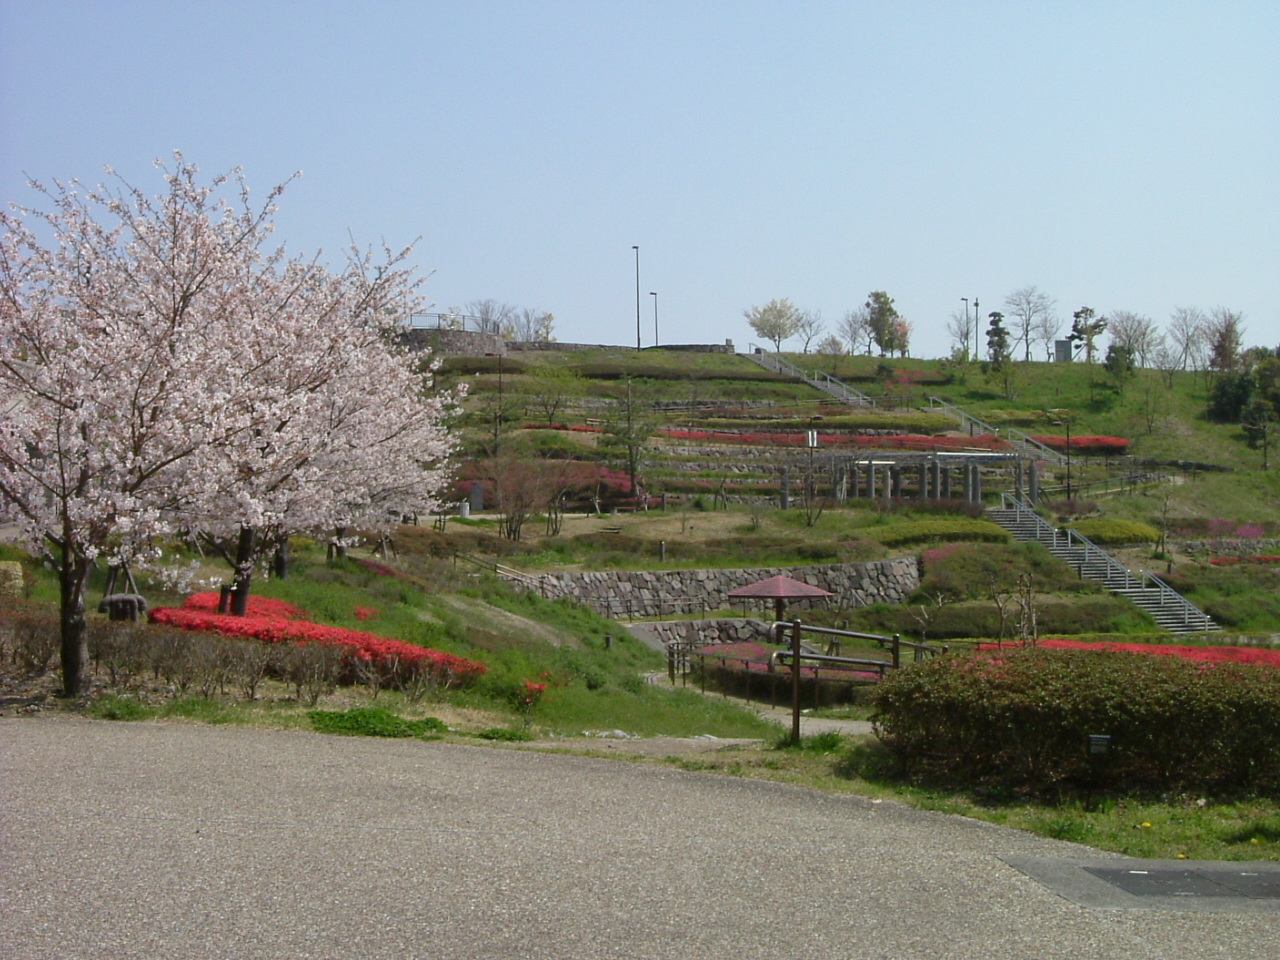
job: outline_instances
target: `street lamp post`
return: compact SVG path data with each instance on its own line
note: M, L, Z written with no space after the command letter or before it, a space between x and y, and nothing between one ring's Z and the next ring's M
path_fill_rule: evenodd
M653 297L654 315L655 348L659 343L658 320L658 294L654 291L650 291L650 295Z
M974 355L975 361L979 360L981 355L980 344L980 324L979 301L975 295L973 302L974 306Z
M639 245L633 245L632 248L635 252L635 273L636 295L636 315L637 337L637 351L641 351L641 330L640 307L640 286L639 263Z

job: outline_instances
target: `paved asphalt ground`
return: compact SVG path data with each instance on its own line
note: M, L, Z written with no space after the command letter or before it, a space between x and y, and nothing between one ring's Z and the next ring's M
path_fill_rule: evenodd
M1254 913L1140 908L1135 897L1114 907L1082 906L1007 862L1038 863L1046 875L1101 856L1098 852L960 818L777 785L598 759L437 743L357 739L261 730L47 718L0 719L0 955L8 960L51 958L628 958L770 958L932 958L990 960L1280 959L1280 901L1247 901Z

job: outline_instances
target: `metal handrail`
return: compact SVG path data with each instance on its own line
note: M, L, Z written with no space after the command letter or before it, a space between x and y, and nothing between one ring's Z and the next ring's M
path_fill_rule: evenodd
M769 635L772 642L782 643L781 634L799 624L802 633L806 632L820 635L871 640L890 651L892 656L890 663L895 669L901 666L901 648L912 650L914 662L921 662L925 657L948 652L948 648L935 646L926 643L903 640L900 634L888 636L809 625L796 621L775 621L769 628Z
M546 582L542 575L534 576L504 565L472 555L459 553L457 557L465 561L488 570L506 579L515 581L529 590L544 595Z
M966 426L975 426L984 432L1006 440L1016 448L1021 448L1023 452L1034 454L1039 458L1056 463L1065 463L1065 457L1056 451L1019 430L1009 427L999 428L938 397L929 395L930 409L941 407L946 413Z
M1065 546L1069 548L1078 545L1086 550L1081 566L1091 561L1103 561L1109 573L1123 577L1125 586L1120 589L1155 589L1159 591L1161 607L1171 605L1181 610L1184 626L1198 623L1209 629L1211 618L1155 574L1144 569L1136 576L1086 537L1073 530L1068 529L1063 531L1049 524L1020 500L1006 492L1002 492L1002 505L1007 509L1013 509L1018 520L1031 519L1036 522L1036 541L1057 546L1060 542L1060 535L1065 534ZM1042 535L1047 532L1049 541Z
M1160 592L1162 606L1166 603L1166 598L1182 608L1184 625L1189 626L1194 622L1198 622L1200 626L1207 630L1211 628L1212 619L1205 613L1175 590L1162 579L1151 571L1142 571L1143 578L1153 584Z
M873 407L877 405L875 399L849 386L842 381L822 371L806 371L774 354L768 354L759 348L745 356L767 369L795 377L847 404L860 406Z
M1049 524L1020 500L1006 492L1001 492L1001 498L1004 509L1013 509L1018 520L1031 520L1036 523L1036 541L1057 547L1065 537L1065 548L1083 548L1084 554L1080 566L1090 563L1103 563L1109 576L1123 578L1125 588L1142 588L1142 580L1104 551L1086 537L1071 529L1061 530Z

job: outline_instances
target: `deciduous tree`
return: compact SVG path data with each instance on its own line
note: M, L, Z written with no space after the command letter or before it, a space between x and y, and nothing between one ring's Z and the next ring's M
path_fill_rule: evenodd
M896 344L895 337L897 330L897 323L901 318L894 305L893 298L883 291L872 291L865 304L872 336L881 356L885 356L892 353Z
M1021 343L1024 353L1024 361L1029 361L1033 335L1042 320L1052 315L1055 303L1053 299L1033 286L1027 286L1014 291L1005 297L1005 306L1011 321L1012 342L1011 349Z
M821 335L825 328L822 318L821 311L811 311L807 310L801 312L794 332L802 341L802 351L808 354L812 341Z
M798 331L802 315L788 298L772 300L762 306L754 306L744 311L744 315L757 335L774 344L776 350L781 350L781 343L795 335Z
M867 308L863 306L847 312L842 319L840 325L840 334L849 343L849 351L852 356L861 350L870 357L874 340L874 333L870 321L870 314Z
M100 555L116 560L155 559L157 540L183 526L253 530L291 517L316 523L391 507L435 489L449 444L440 424L441 406L422 403L427 382L392 344L390 327L414 305L413 283L397 255L378 263L358 254L339 275L265 246L281 185L255 206L237 171L204 184L179 154L173 171L163 167L167 191L154 199L116 177L111 186L86 190L76 183L35 186L49 208L0 213L0 393L17 400L0 414L0 518L14 520L29 548L47 555L59 574L61 599L63 686L67 694L81 693L87 684L85 590L89 568Z

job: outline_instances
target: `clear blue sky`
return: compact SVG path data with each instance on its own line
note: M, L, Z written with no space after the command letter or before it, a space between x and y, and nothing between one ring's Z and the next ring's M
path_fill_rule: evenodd
M559 340L635 343L635 243L640 246L643 343L652 343L654 289L663 342L751 341L743 309L779 296L822 313L830 328L873 289L887 290L915 326L914 355L946 353L945 321L963 297L980 298L984 315L1016 287L1034 284L1054 298L1066 319L1079 306L1144 313L1163 324L1176 305L1243 310L1247 343L1280 343L1280 6L1275 0L1180 2L643 2L353 2L244 0L0 0L0 201L30 201L24 175L99 182L108 163L151 194L162 186L150 163L178 148L210 175L240 164L257 192L303 170L282 200L278 234L293 250L339 252L348 239L399 246L421 236L414 263L432 275L424 291L439 310L490 297L555 313Z

